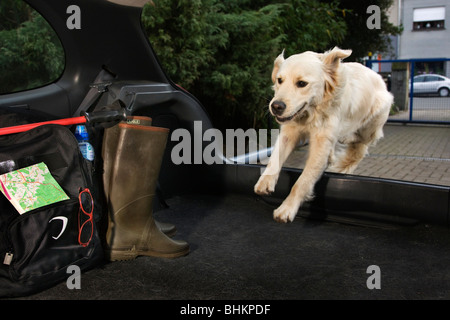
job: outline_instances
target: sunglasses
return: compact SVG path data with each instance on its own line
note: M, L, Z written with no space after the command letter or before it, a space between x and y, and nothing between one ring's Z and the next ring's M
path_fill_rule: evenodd
M79 199L80 208L78 214L78 241L80 245L84 247L88 246L92 238L93 234L94 227L93 220L93 215L94 203L93 198L89 189L86 188L80 192L78 197Z

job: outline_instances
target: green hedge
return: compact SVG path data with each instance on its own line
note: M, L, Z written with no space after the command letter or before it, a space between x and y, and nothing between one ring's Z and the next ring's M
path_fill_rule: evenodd
M285 48L288 55L311 49L324 50L343 39L346 29L342 11L335 2L327 3L311 0L269 1L252 1L232 0L223 2L214 0L155 0L144 8L142 19L143 25L153 47L170 78L175 82L193 93L202 103L209 113L215 126L221 129L230 128L265 128L268 124L268 113L267 106L272 94L270 76L274 59Z

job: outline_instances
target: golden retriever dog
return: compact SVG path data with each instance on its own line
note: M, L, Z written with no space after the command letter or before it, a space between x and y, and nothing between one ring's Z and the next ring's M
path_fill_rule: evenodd
M382 128L387 120L393 99L392 95L387 91L385 83L377 73L358 63L342 63L341 60L351 55L351 50L343 50L337 47L322 54L309 51L284 58L284 51L275 59L272 76L274 96L269 105L269 110L281 127L279 135L266 168L253 189L257 195L268 195L274 191L283 164L300 140L309 140L308 158L302 173L291 189L290 193L280 206L274 211L274 219L279 222L293 221L300 207L304 202L312 199L315 184L320 178L324 171L343 173L352 173L367 152L368 147L383 136Z

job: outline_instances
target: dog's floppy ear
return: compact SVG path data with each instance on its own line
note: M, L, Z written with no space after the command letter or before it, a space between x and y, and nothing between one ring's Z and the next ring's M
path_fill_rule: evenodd
M281 65L284 61L284 50L285 52L284 48L282 52L276 59L275 58L274 65L272 73L272 81L275 85L276 80L276 76Z
M340 60L346 58L350 56L352 52L352 50L343 50L337 47L334 47L333 49L324 53L321 57L325 65L332 66L336 68L340 62Z
M332 50L326 52L320 57L322 61L324 66L325 76L325 94L331 94L336 84L337 80L337 70L339 66L341 60L351 55L352 50L343 50L335 46Z

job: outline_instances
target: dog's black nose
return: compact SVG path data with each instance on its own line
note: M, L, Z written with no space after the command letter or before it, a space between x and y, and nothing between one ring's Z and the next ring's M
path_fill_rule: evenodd
M275 115L282 115L284 111L286 108L286 104L284 102L276 100L276 101L273 102L271 106L272 110L272 111L274 114Z

